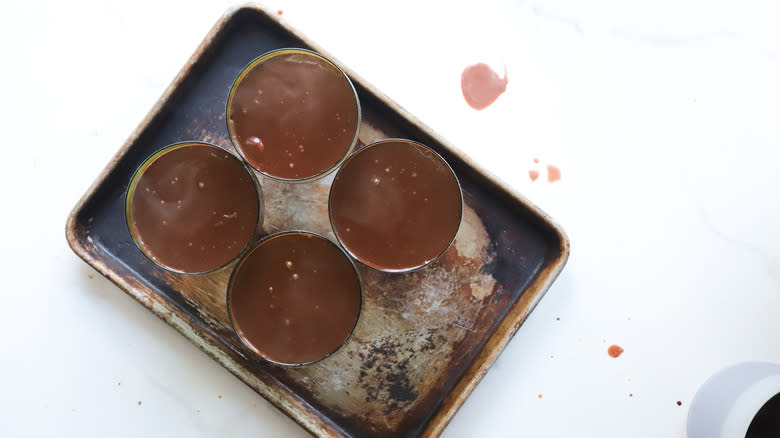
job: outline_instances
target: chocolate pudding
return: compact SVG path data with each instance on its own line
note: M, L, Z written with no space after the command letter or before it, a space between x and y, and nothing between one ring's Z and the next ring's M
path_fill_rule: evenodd
M170 146L155 154L144 162L132 179L126 201L126 217L131 234L139 247L146 256L162 267L182 273L201 273L221 267L237 257L249 243L257 228L260 212L260 202L255 181L240 159L216 146L200 143L184 143Z
M283 49L265 54L251 62L237 77L231 89L226 110L229 131L234 144L248 163L263 174L282 180L301 181L321 176L333 170L352 150L360 121L360 109L356 92L346 75L332 63L316 53L300 49Z
M285 365L297 365L310 363L329 355L340 347L350 335L357 321L361 306L361 286L357 272L348 257L337 245L325 238L308 232L290 231L268 236L241 259L230 281L228 295L228 307L234 329L245 345L266 360Z
M404 271L419 268L433 261L447 249L458 231L462 214L462 196L458 181L447 163L437 154L421 144L407 140L390 139L374 143L355 153L340 169L333 182L329 198L329 213L335 234L347 251L362 263L379 270L388 271Z

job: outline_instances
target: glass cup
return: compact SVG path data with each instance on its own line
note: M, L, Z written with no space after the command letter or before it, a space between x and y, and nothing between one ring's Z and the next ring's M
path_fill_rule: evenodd
M362 287L358 271L350 258L339 246L323 236L305 231L285 231L266 236L241 258L234 270L228 283L227 300L228 315L235 333L246 348L265 361L284 366L299 366L314 363L331 355L347 342L355 328L361 312L362 300Z
M170 145L157 152L144 161L132 177L125 196L125 216L128 229L136 245L149 260L167 270L183 274L202 274L222 268L245 252L255 237L262 220L262 192L254 175L239 158L218 146L199 142L184 142Z
M238 75L231 86L226 105L226 116L228 131L235 148L250 166L267 177L288 182L307 182L323 177L337 168L353 150L357 140L361 117L360 103L354 87L346 74L331 61L319 54L308 50L289 48L268 52L251 61Z
M331 225L338 240L349 254L363 264L383 272L406 272L421 268L434 262L450 247L459 229L463 213L463 199L459 182L453 170L443 158L431 149L415 141L403 139L386 139L371 144L354 153L338 171L330 188L328 206Z

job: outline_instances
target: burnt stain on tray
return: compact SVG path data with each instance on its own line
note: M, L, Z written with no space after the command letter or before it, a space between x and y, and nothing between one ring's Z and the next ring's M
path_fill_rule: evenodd
M331 356L305 367L281 367L256 359L245 349L230 328L225 299L228 279L235 262L208 275L190 276L168 272L148 261L133 243L124 221L124 193L135 169L149 156L169 143L192 140L210 142L234 154L223 113L229 87L239 70L261 53L283 47L317 48L278 22L275 13L244 6L226 15L196 53L195 62L177 79L171 93L134 134L71 215L67 230L69 243L80 256L221 363L225 367L317 436L437 436L508 339L525 319L566 261L569 241L545 215L479 171L427 129L400 112L359 78L352 77L364 111L357 147L388 137L410 138L431 147L448 162L460 179L464 200L463 219L454 243L437 261L415 272L388 275L357 263L364 287L362 314L351 338ZM309 230L335 240L328 218L327 196L334 174L306 184L286 184L257 174L263 193L265 207L262 234L293 229Z

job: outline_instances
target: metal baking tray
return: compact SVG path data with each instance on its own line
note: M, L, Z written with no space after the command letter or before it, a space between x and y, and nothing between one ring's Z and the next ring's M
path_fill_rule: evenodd
M316 436L377 436L381 437L438 436L561 271L569 255L569 241L560 227L528 200L515 194L403 109L266 8L248 4L229 10L215 25L176 78L74 208L66 224L67 241L77 255L180 332L228 370ZM189 140L211 142L233 153L224 118L228 90L237 73L257 55L281 47L297 47L315 50L334 60L353 80L363 108L358 147L389 136L421 141L441 154L456 172L464 193L464 217L454 244L435 264L407 274L389 274L358 266L365 287L361 318L350 340L333 355L312 365L294 368L277 366L254 359L242 346L229 325L225 302L226 286L232 265L209 275L189 276L167 272L148 261L135 246L124 221L123 196L133 173L143 160L169 143ZM305 229L333 238L327 214L327 195L332 176L308 184L286 184L259 176L265 199L264 233L289 229Z

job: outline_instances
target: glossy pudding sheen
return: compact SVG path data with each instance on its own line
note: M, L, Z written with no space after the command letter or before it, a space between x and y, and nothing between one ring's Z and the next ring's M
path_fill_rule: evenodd
M128 222L131 233L142 251L156 263L176 271L187 273L200 273L221 267L239 255L253 236L258 223L259 203L257 188L249 172L238 158L215 146L200 144L177 145L164 150L147 160L136 175L128 193Z
M232 321L237 333L247 346L264 358L277 363L290 365L310 363L324 357L338 349L349 336L357 321L361 304L361 288L357 273L346 254L335 243L314 234L302 232L288 232L268 237L243 258L231 279L228 301Z
M303 51L283 51L264 56L253 62L238 76L228 103L228 126L234 143L249 164L261 172L273 177L290 180L308 179L327 172L343 159L352 146L359 122L357 97L349 80L337 67L318 55Z
M336 176L330 191L329 210L334 231L345 248L359 261L376 269L388 271L401 271L420 267L435 259L449 246L458 230L462 213L462 196L456 177L441 157L423 145L409 141L389 140L372 144L359 151L347 161Z

